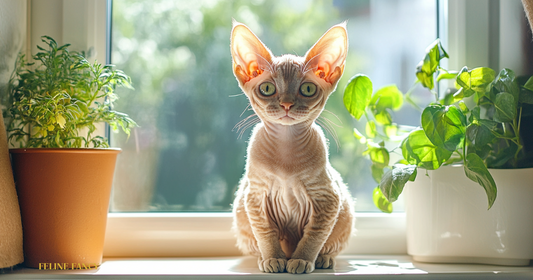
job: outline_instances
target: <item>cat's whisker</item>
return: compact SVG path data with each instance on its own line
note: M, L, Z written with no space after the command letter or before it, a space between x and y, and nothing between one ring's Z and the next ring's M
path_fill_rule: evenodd
M254 114L253 114L246 117L246 118L240 121L233 127L232 131L236 129L238 130L245 125L247 121L248 121L252 118L258 115ZM242 114L241 115L242 117Z
M245 112L250 110L251 106L251 105L249 102L248 104L241 114L240 117L242 117L242 116Z
M326 109L325 109L322 111L330 114L334 116L340 123L340 125L333 123L338 127L342 127L343 122L342 121L336 114Z
M262 121L258 118L256 119L254 119L247 123L246 125L239 129L240 130L239 134L238 139L241 139L244 133L248 128L252 127L261 122Z
M331 135L335 142L337 147L337 151L340 147L340 142L338 138L338 135L335 129L332 125L332 121L324 117L320 116L316 121L318 125L320 125L327 133Z
M343 125L339 125L334 122L330 119L327 118L323 116L321 116L321 118L328 122L331 126L331 127L335 126L339 128L343 127L341 126Z
M237 97L245 94L243 93L239 93L241 94L229 95L229 97Z
M236 124L232 130L232 131L237 130L239 140L243 136L244 132L249 128L255 125L261 121L257 115L258 114L253 114L249 116L248 116L244 119L240 121Z

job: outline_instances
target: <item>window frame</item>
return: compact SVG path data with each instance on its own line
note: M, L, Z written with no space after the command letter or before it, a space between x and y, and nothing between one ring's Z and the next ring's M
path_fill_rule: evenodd
M109 213L104 250L104 257L199 257L239 255L231 228L232 222L231 213ZM45 1L28 0L28 29L26 50L36 51L35 47L43 33L59 39L59 43L66 41L73 43L72 48L76 50L93 49L97 55L93 56L99 61L106 61L108 48L108 11L111 7L111 0L93 0ZM476 1L475 8L470 1L454 0L437 0L438 32L445 48L453 57L446 62L449 69L458 69L466 62L470 65L488 65L495 68L500 67L499 50L504 43L499 36L494 37L490 31L501 31L498 22L494 24L489 21L485 30L479 30L479 25L469 26L473 22L486 22L505 1L497 0L488 0ZM405 213L384 214L380 213L356 213L357 232L351 237L349 248L343 254L407 254ZM469 44L466 39L474 35L477 41L488 42L482 46ZM479 14L473 15L468 13L474 8L483 10ZM99 127L100 135L106 135L106 127ZM471 55L479 60L472 62ZM473 55L479 52L483 55Z

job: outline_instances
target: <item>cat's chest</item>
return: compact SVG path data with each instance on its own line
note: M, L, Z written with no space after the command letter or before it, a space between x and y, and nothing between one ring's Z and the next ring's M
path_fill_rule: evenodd
M327 169L327 153L324 141L320 136L315 133L307 137L292 141L278 141L265 137L265 131L260 131L250 140L250 147L248 151L248 170L258 175L275 178L279 182L287 182L304 178L321 173Z

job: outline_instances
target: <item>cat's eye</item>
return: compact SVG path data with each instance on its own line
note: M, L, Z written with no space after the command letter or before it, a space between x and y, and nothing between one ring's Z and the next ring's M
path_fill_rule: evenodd
M316 93L317 89L315 84L308 82L301 84L300 90L301 94L307 97L311 97L312 96Z
M269 82L265 82L261 84L259 88L261 94L265 96L270 96L276 93L276 89L273 83Z

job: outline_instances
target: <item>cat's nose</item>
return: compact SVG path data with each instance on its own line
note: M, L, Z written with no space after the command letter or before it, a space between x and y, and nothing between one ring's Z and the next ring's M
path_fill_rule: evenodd
M283 107L287 112L294 104L291 102L280 102L281 107Z

